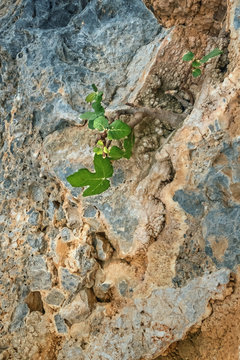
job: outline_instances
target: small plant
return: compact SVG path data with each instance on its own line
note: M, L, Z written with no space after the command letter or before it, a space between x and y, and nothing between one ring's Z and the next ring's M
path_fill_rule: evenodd
M217 56L223 53L224 52L217 48L216 48L210 52L206 55L201 58L203 59L196 59L194 53L190 52L186 53L183 57L182 60L185 61L190 61L192 62L191 65L193 69L192 68L192 73L193 77L197 77L201 75L202 71L201 68L206 62L212 58Z
M87 120L88 126L91 130L96 130L100 132L96 145L93 149L94 154L94 160L93 160L95 172L90 172L87 168L81 169L67 177L67 181L74 187L82 187L89 186L83 193L83 196L90 196L100 194L109 188L110 184L109 178L112 177L114 171L112 164L113 161L123 158L129 159L132 154L132 150L134 143L134 134L132 128L121 120L109 121L105 115L105 111L102 105L101 105L103 93L98 91L97 87L93 83L92 87L94 91L86 97L86 102L91 103L92 107L94 111L88 111L79 116L83 120ZM118 146L112 144L114 140L118 141Z

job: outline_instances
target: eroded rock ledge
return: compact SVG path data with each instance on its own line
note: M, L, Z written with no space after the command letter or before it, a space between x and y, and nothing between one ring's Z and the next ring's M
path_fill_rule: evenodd
M226 315L219 320L218 312L226 303L230 313L239 311L239 270L240 256L239 217L240 213L239 122L240 75L239 50L239 5L236 0L227 5L222 1L145 1L147 8L141 0L34 1L3 2L0 7L0 54L1 58L0 89L0 162L0 220L1 248L0 271L1 280L0 345L0 359L84 359L138 360L159 358L171 360L189 356L193 360L225 359L224 351L213 350L225 335L234 345L230 352L231 360L239 358L236 336L229 335L234 319ZM158 118L146 117L138 127L133 159L119 161L109 192L83 200L80 189L72 189L65 178L81 166L90 167L92 160L91 147L95 140L81 122L78 115L85 110L84 97L93 82L105 93L104 103L111 113L128 103L173 112L180 117L176 128L168 127ZM190 49L200 58L215 47L220 47L224 54L208 63L201 78L193 79L186 64L181 61L182 55ZM221 320L230 324L225 333L204 337L204 331L215 326L221 327ZM187 336L195 339L195 350L191 352L182 340ZM202 352L198 338L212 350ZM132 120L130 115L122 115L123 120ZM239 323L233 328L240 334Z

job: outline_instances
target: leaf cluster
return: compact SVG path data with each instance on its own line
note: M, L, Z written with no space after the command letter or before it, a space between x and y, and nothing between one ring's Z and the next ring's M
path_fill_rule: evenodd
M88 111L80 115L80 119L87 120L89 129L98 131L100 134L100 140L98 140L96 145L93 149L94 154L94 166L95 172L91 172L87 169L80 169L73 174L67 177L67 181L74 187L82 187L89 186L83 193L83 196L88 196L100 194L109 188L110 184L109 178L113 176L113 170L112 161L121 159L122 158L130 159L134 143L134 134L132 128L121 120L116 120L111 123L105 115L105 111L102 102L103 93L98 91L97 87L93 84L92 86L93 90L86 98L86 102L91 104L93 111ZM117 141L119 145L112 145L112 141Z
M186 53L182 58L183 61L191 62L192 69L192 73L193 77L197 77L201 75L202 71L201 68L203 64L204 64L212 58L213 58L223 53L224 52L217 48L216 48L210 52L206 55L204 56L200 59L196 59L194 53L190 52Z

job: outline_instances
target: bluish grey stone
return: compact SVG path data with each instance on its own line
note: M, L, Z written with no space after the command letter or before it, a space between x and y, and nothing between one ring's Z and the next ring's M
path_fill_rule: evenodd
M35 209L32 209L27 213L29 216L28 222L32 225L35 226L37 226L40 218L39 212L35 211L33 210Z
M43 234L31 234L27 235L27 242L31 247L34 251L40 251L44 248L45 244L44 238Z
M210 210L207 215L203 220L202 225L203 230L203 234L206 244L205 251L213 260L218 267L226 267L232 269L239 264L240 256L240 221L239 223L240 215L240 206L234 206L236 207L222 208L220 207ZM227 242L227 247L222 256L221 260L215 257L209 239L211 238L215 239L216 245L220 242L223 241Z
M88 217L90 218L95 217L97 211L95 206L90 205L88 206L84 209L84 213L83 215L84 217Z
M61 268L60 276L61 278L61 283L64 289L72 293L74 293L78 288L81 283L81 279L80 277L70 273L67 268Z
M54 205L52 201L49 201L49 205L47 210L47 214L50 219L52 220L54 216L55 209Z
M141 0L105 0L101 1L95 0L88 1L70 0L62 2L53 2L52 7L48 1L41 0L34 2L27 0L23 0L20 5L10 7L8 14L0 19L0 26L1 30L0 45L17 63L19 78L18 85L21 95L33 99L38 99L38 106L34 105L34 100L28 106L32 108L34 129L38 130L43 137L65 126L70 126L74 123L80 123L78 113L86 107L84 100L93 82L104 91L106 104L110 101L118 89L123 88L130 82L132 87L137 82L141 71L151 59L151 54L154 50L154 46L150 47L154 40L160 41L165 34L158 22ZM50 101L46 100L43 89L39 90L33 82L33 78L40 80L46 70L49 78L41 84L48 92L54 94ZM130 79L126 77L127 68L137 54L143 60L137 62L138 70ZM71 102L67 102L57 90L64 85L66 96L71 96ZM142 49L146 46L151 48Z
M235 10L234 19L234 23L233 21L234 27L237 31L240 27L240 3L238 3L238 5Z
M63 220L66 216L64 211L61 205L57 210L56 213L56 220L59 221Z
M120 282L118 286L119 287L119 291L122 296L126 296L128 288L128 283L124 280Z
M20 303L15 309L12 316L12 320L11 324L9 328L9 332L13 332L18 330L23 327L25 318L29 312L29 309L26 303Z
M62 317L58 314L54 316L54 319L55 323L58 333L67 333L67 327Z
M28 273L31 283L30 287L32 291L41 290L46 290L51 288L51 275L48 271L46 263L44 257L40 255L32 256L29 262Z
M93 270L96 264L96 260L91 256L91 247L87 244L80 246L77 249L75 257L79 265L79 272L82 278L86 277L87 274Z
M122 237L131 244L133 240L133 234L138 224L138 219L131 210L131 205L123 194L120 195L114 203L104 202L97 207L102 211L102 212L105 217L109 222L113 229L116 234Z
M69 241L71 237L71 233L69 229L66 227L64 227L61 231L61 237L64 242L68 242Z
M178 202L181 207L189 214L195 217L198 217L203 215L204 210L203 201L204 203L204 198L202 195L195 192L187 191L185 191L181 189L176 191L173 197L173 200Z
M57 289L52 289L47 296L45 300L49 305L51 305L60 306L64 300L65 298L64 294Z

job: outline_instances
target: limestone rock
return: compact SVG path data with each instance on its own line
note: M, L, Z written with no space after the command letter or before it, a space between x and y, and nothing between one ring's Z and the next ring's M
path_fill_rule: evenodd
M239 128L239 62L239 2L216 0L211 2L146 0L134 0L8 1L0 3L0 244L1 248L0 265L0 359L73 359L150 360L165 355L167 360L179 359L204 360L238 359L239 307L239 268L240 260L239 215L240 211ZM104 92L104 104L110 116L130 103L175 116L175 127L165 125L167 120L148 116L135 128L134 154L131 159L114 162L114 173L109 190L97 196L82 198L82 188L72 188L65 178L83 166L92 171L92 150L97 138L80 120L79 114L88 109L85 100L93 82ZM191 50L199 59L217 46L224 52L203 66L202 77L193 79L189 63L181 61L183 55ZM131 115L119 115L123 121L132 121ZM171 348L176 345L176 353Z

